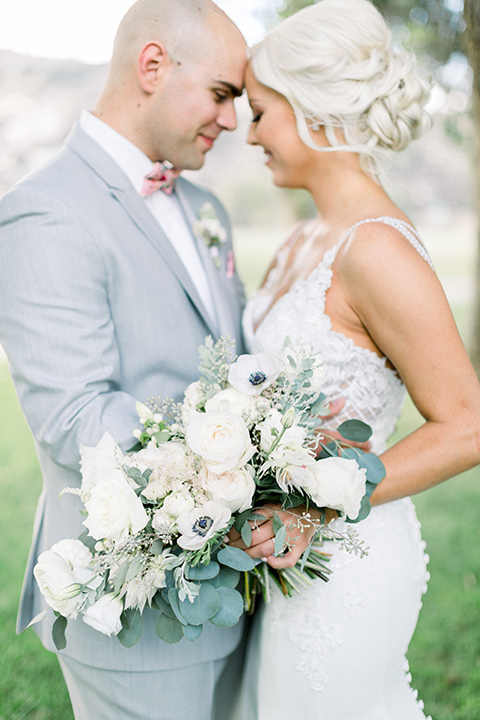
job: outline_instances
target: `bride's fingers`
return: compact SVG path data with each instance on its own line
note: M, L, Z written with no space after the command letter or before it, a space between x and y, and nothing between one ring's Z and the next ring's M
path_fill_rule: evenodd
M245 552L254 559L259 559L268 558L273 554L275 547L275 541L271 538L260 543L252 546L250 548L246 548Z

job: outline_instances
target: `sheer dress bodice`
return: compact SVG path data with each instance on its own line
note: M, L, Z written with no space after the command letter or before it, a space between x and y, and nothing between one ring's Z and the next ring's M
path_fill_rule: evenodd
M270 272L264 286L249 298L244 316L244 332L250 353L265 351L279 353L286 336L294 343L307 344L320 354L325 363L326 374L324 392L328 399L345 398L345 406L335 418L336 426L347 419L356 418L361 419L372 427L372 450L378 454L385 449L387 441L394 430L405 395L405 388L394 369L389 366L385 357L380 357L373 351L356 345L352 339L341 333L333 330L330 318L325 313L326 294L331 285L333 273L332 267L338 252L359 225L371 222L382 222L398 229L414 246L428 263L432 264L413 228L397 218L382 217L375 220L364 220L351 227L336 245L329 249L315 269L304 279L299 281L270 308L272 301L272 291L285 267L290 249L290 244L286 245L279 254L277 263ZM315 232L318 224L314 221L303 228L304 235Z

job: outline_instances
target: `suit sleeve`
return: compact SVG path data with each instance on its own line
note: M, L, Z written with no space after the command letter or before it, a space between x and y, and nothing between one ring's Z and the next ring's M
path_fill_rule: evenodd
M79 444L95 445L107 429L126 450L133 443L132 430L138 422L135 410L135 398L121 391L121 364L108 298L108 266L86 225L73 207L68 207L63 201L31 189L19 188L3 198L0 208L0 341L8 357L19 400L35 439L57 464L78 470Z

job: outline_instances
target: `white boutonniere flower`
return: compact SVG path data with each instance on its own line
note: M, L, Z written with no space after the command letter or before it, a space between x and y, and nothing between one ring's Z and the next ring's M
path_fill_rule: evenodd
M216 214L215 209L211 203L207 202L200 208L198 218L194 225L193 230L196 237L204 242L210 250L215 267L220 269L219 247L225 243L227 239L227 234L226 230L221 224Z

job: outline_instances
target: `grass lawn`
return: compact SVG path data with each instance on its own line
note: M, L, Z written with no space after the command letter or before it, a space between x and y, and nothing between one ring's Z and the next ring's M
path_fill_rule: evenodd
M476 469L418 496L415 500L430 558L429 569L432 575L416 634L408 651L413 682L425 704L425 711L436 720L478 720L480 714L480 561L477 513L480 506L480 469ZM0 720L72 720L73 716L56 658L43 649L31 629L18 638L14 631L16 610L30 541L35 506L41 487L40 474L30 434L18 406L6 365L0 362L0 579ZM396 435L398 439L409 432L421 422L415 408L407 401ZM265 264L257 264L253 252L244 255L240 270L252 276L252 285L259 281Z

